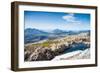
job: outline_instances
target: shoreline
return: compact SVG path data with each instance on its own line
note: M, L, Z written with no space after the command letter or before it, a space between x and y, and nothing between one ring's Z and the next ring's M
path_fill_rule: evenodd
M50 61L53 61L63 60L67 60L80 59L89 59L90 57L90 48L86 48L88 49L81 51L83 50L80 50L72 52L67 53L57 56Z

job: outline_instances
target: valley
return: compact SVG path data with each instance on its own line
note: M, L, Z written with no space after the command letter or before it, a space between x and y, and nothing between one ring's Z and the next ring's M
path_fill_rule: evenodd
M88 31L80 31L76 32L68 31L63 31L56 29L57 30L51 33L45 32L38 30L35 29L35 33L33 33L33 30L30 30L26 33L25 31L25 38L23 39L27 40L26 39L29 41L25 41L24 50L24 60L27 61L42 61L57 60L66 59L64 60L73 59L77 59L78 56L78 59L83 59L83 58L85 59L90 58L90 52L89 54L90 46L90 32ZM71 53L71 55L68 55L68 53ZM78 50L79 51L81 52L79 54ZM78 53L75 53L73 52L77 52ZM84 54L82 53L87 52ZM34 34L36 35L33 35ZM82 56L79 56L80 55Z

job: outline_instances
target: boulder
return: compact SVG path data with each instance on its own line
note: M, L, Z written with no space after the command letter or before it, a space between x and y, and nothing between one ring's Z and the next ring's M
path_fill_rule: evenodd
M31 52L27 50L24 52L24 59L26 62L31 54Z
M38 48L30 55L29 60L30 61L37 61L50 60L54 58L54 56L55 56L53 51L48 48Z
M54 49L55 55L59 55L63 53L64 51L68 49L68 46L64 45L66 44L61 44L60 46L59 44L55 50Z

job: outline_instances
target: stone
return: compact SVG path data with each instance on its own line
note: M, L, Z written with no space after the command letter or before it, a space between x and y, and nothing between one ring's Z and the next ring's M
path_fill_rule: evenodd
M37 61L50 60L54 58L55 56L53 51L47 48L37 48L30 56L29 61Z

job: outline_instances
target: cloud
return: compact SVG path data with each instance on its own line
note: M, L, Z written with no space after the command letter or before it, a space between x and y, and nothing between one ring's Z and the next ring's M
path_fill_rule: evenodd
M80 20L80 19L76 17L74 13L71 13L67 14L64 16L61 17L66 21L65 25L64 23L62 28L68 30L85 30L89 29L89 26L88 25L84 25L83 26L84 22Z
M63 19L70 23L75 23L80 24L82 22L78 20L77 20L74 14L72 13L69 14L62 17Z

